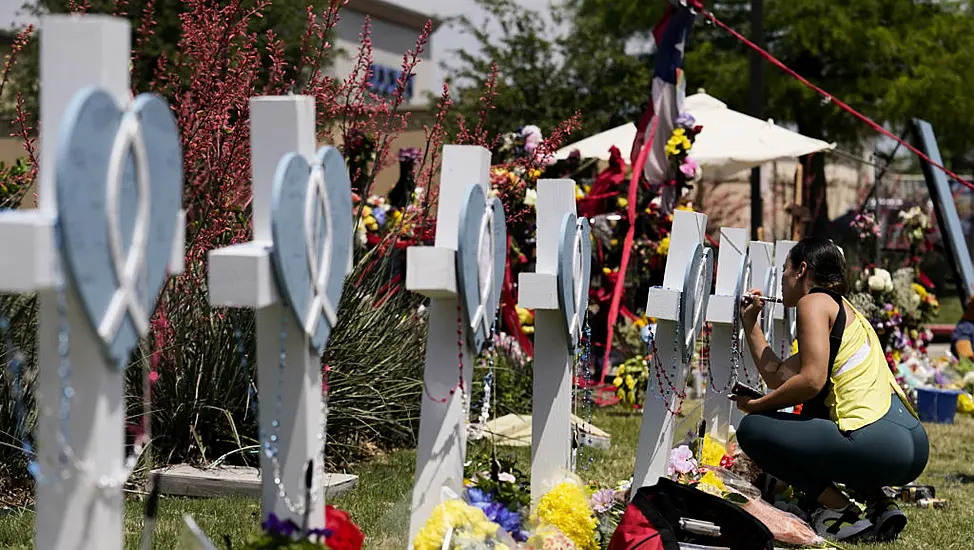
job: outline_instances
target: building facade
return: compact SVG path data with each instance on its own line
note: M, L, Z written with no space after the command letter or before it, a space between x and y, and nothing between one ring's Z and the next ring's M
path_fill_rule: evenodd
M441 22L436 18L384 0L351 0L342 11L336 30L337 35L332 64L329 70L334 77L345 78L355 67L361 34L368 17L371 23L371 38L373 47L371 89L377 95L391 97L396 89L405 52L416 49L416 42L428 20L432 22L434 32ZM420 62L409 79L404 94L404 105L410 110L425 110L429 105L428 97L430 93L439 93L435 88L435 62L432 56L432 37L419 57Z

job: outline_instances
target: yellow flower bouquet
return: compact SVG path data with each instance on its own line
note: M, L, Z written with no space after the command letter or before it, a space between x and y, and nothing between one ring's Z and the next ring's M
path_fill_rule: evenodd
M578 550L599 550L599 545L596 538L598 523L590 503L589 496L581 483L576 479L571 477L558 484L541 498L531 519L538 527L535 533L544 533L554 527L568 538ZM560 546L543 546L534 546L539 550L543 548L560 548Z
M483 511L457 498L452 498L443 502L435 508L424 526L419 532L413 542L413 550L460 550L468 548L480 548L496 550L512 550L512 547L500 540L501 529L499 525L490 521Z

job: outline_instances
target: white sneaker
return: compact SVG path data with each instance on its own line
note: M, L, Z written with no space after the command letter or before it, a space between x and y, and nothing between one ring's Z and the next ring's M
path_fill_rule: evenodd
M858 509L852 505L842 510L835 510L824 507L818 509L812 516L812 526L816 533L829 540L836 541L849 540L861 535L872 527L872 522L867 519L863 519Z

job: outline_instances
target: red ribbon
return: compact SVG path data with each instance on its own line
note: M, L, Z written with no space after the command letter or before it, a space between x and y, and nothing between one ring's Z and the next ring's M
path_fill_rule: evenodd
M628 201L627 205L629 224L623 247L623 251L607 322L607 336L600 376L600 380L604 380L608 369L614 333L614 325L618 317L621 301L624 291L625 276L634 240L636 213L636 203L639 180L650 153L655 136L659 117L657 116L653 121L649 138L643 145L637 160L633 167L630 184L628 191Z

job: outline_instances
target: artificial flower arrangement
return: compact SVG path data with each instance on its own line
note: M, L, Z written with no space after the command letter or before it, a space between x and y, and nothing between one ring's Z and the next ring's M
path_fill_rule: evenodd
M646 356L637 356L629 359L619 366L612 384L616 389L616 395L623 405L636 408L641 407L649 378L649 364Z
M696 124L694 117L688 113L682 113L676 118L673 132L666 144L666 154L675 177L669 183L673 185L678 185L682 188L687 188L689 183L695 182L703 175L698 163L688 155L691 150L696 137L702 131L702 126Z

